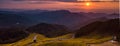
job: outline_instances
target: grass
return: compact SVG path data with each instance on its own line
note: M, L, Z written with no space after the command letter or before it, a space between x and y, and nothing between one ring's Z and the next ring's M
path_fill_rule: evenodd
M34 33L32 34L31 34L26 38L14 43L8 44L0 44L0 46L25 46L29 45L34 46L86 46L86 44L91 43L101 43L105 41L107 41L111 39L111 37L107 36L109 37L102 37L97 35L95 36L89 35L91 36L85 36L78 38L71 38L72 34L68 34L63 36L61 36L54 38L48 38L44 36L39 34ZM33 41L32 40L35 35L39 36L37 38L37 43L32 43ZM63 39L64 40L59 40L59 39Z

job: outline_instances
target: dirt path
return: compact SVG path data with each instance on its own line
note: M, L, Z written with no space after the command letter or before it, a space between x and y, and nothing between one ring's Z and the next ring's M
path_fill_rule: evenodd
M109 41L99 44L90 44L90 46L120 46L120 44L116 43L113 43Z

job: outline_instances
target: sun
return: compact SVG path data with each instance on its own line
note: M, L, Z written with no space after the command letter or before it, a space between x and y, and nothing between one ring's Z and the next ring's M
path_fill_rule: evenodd
M92 5L88 2L84 5L88 6Z

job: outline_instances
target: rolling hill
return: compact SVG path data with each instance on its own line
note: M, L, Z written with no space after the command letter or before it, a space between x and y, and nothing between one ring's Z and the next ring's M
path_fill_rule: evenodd
M120 26L119 22L120 20L118 19L110 19L112 20L101 21L97 21L89 24L83 27L78 30L77 31L75 36L78 37L84 36L87 35L93 34L93 37L95 35L99 35L104 37L107 36L117 36L118 38L118 42L120 39L120 35L119 37L120 33L120 27L118 26Z
M63 25L53 24L41 23L30 27L26 29L28 32L33 32L41 34L46 36L47 37L55 37L63 35L68 33L70 32L66 29L68 28Z
M0 28L0 44L4 44L16 42L22 39L23 39L29 35L27 32L24 32L26 31L20 28Z

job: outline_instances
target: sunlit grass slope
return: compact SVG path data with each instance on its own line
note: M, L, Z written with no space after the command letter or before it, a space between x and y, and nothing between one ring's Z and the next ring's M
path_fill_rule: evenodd
M111 37L109 36L108 37L101 37L96 35L96 36L84 36L79 38L74 38L72 39L70 38L70 39L62 40L62 41L57 41L57 42L49 42L49 43L42 44L38 46L87 46L87 44L97 44L97 43L102 43L111 39ZM66 37L71 37L69 36L71 34L63 36L61 38L65 37L66 38ZM66 37L65 36L66 36ZM60 37L59 38L60 38Z
M39 36L37 38L38 41L45 39L45 37L44 36L39 34L34 33L32 34L31 34L27 37L26 38L14 43L10 44L0 44L0 46L23 46L32 42L35 35Z
M34 33L32 34L31 34L26 38L17 42L10 44L0 44L0 46L86 46L89 42L89 44L92 43L102 43L103 42L111 39L111 37L107 36L109 37L101 37L97 35L91 36L92 35L87 36L83 36L79 38L72 38L73 35L72 34L68 34L63 36L61 36L54 38L48 38L44 36L39 34ZM37 34L37 41L35 44L33 41L34 36L36 36Z

